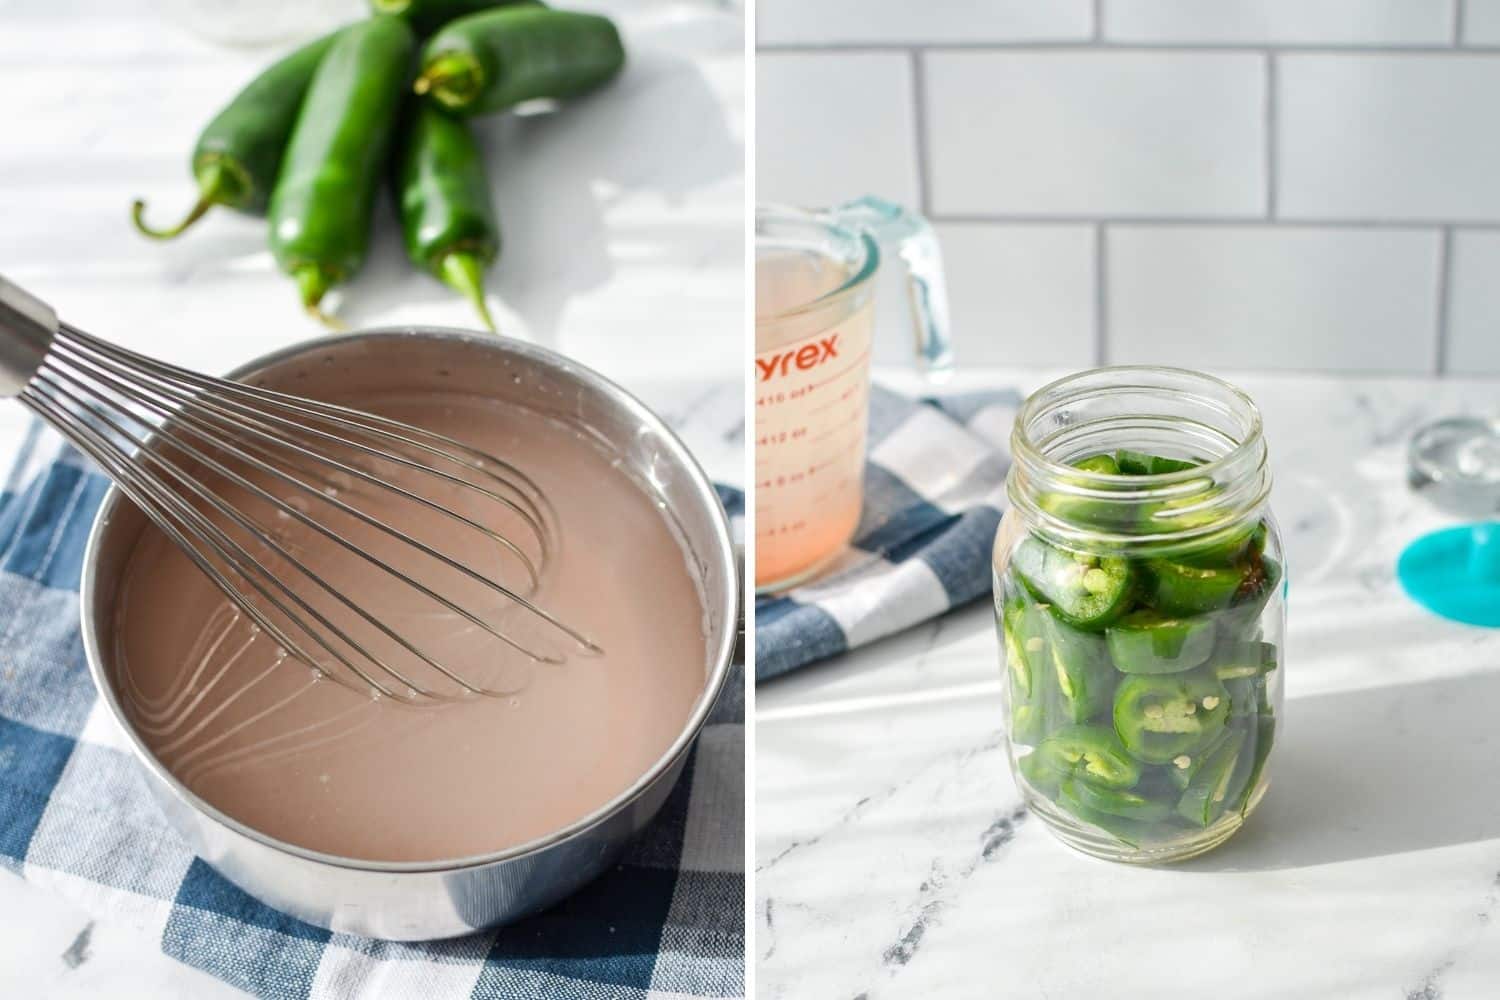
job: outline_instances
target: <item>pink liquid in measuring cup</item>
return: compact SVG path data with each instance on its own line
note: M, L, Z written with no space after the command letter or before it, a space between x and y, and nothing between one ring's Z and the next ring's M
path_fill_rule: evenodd
M873 304L867 290L856 288L819 305L812 304L843 286L851 275L843 264L820 253L780 249L758 253L756 268L757 344L753 376L756 405L756 585L759 590L776 589L806 579L836 556L851 540L860 517L868 401Z

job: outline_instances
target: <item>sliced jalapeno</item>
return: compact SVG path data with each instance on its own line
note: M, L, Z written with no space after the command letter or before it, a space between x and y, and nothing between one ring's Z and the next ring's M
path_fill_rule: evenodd
M1047 765L1060 772L1072 774L1091 783L1111 788L1130 788L1136 784L1141 774L1140 766L1125 750L1115 733L1106 727L1073 725L1058 730L1043 740L1035 755L1040 757L1039 765Z
M1047 710L1051 697L1051 687L1047 674L1052 665L1046 650L1044 612L1020 598L1006 604L1002 618L1011 708L1010 736L1014 742L1028 745L1037 743L1045 734L1048 722Z
M1190 565L1205 566L1226 566L1246 563L1260 557L1264 550L1268 529L1264 521L1256 521L1252 525L1228 529L1206 537L1174 556L1174 560Z
M1034 678L1031 662L1034 655L1042 651L1045 641L1042 637L1040 627L1032 627L1032 617L1024 601L1014 600L1006 605L1002 614L1002 624L1007 665L1012 691L1027 699L1031 697L1034 685ZM1035 648L1029 645L1034 642Z
M1255 627L1267 604L1282 583L1282 567L1276 560L1263 555L1247 563L1244 577L1232 600L1231 607L1223 617L1226 625L1234 631L1246 631Z
M1075 790L1086 785L1083 781L1068 780L1060 787L1056 800L1057 804L1079 820L1103 830L1127 846L1137 848L1159 836L1153 825L1095 809L1080 801Z
M1248 740L1253 741L1242 753L1242 762L1248 761L1248 766L1243 785L1240 789L1238 799L1234 802L1232 807L1243 815L1249 806L1255 790L1259 783L1274 742L1275 720L1267 713L1255 719L1254 728L1246 730Z
M1231 566L1221 567L1192 565L1163 559L1146 560L1150 594L1147 601L1162 613L1176 615L1202 615L1228 609L1250 572L1247 568Z
M1190 822L1206 828L1226 810L1239 796L1234 781L1238 772L1242 778L1248 773L1237 768L1245 742L1245 733L1240 730L1231 730L1227 737L1219 742L1205 754L1201 762L1195 767L1176 809L1178 814Z
M1260 713L1262 704L1265 700L1265 686L1261 679L1253 677L1227 678L1224 683L1229 695L1231 708L1230 713L1232 719L1252 717Z
M1022 777L1031 787L1050 796L1055 795L1065 774L1047 762L1041 753L1033 752L1017 759L1017 767Z
M1207 744L1192 753L1184 753L1162 767L1161 772L1165 775L1170 786L1174 789L1174 803L1188 787L1194 777L1231 733L1231 728L1227 725Z
M1122 471L1115 458L1101 453L1073 462L1072 467L1085 471L1113 475L1119 475Z
M1222 731L1229 712L1229 696L1222 683L1210 673L1200 670L1181 674L1128 676L1120 684L1116 693L1113 716L1116 733L1130 754L1138 760L1155 764L1173 764L1181 769L1189 766L1194 753L1210 744Z
M1197 667L1208 659L1215 647L1215 626L1210 619L1166 617L1148 609L1141 609L1127 614L1106 630L1108 650L1115 667L1121 672L1133 674L1161 674L1182 672Z
M1172 473L1197 467L1201 463L1194 461L1173 459L1125 449L1116 450L1114 457L1119 473L1127 475L1155 475Z
M1165 802L1144 796L1132 790L1102 788L1068 775L1060 783L1060 800L1069 804L1078 804L1088 809L1142 822L1159 822L1172 814L1175 802Z
M1276 669L1277 663L1277 646L1261 641L1245 641L1230 639L1220 642L1213 651L1210 661L1214 674L1225 682L1236 679L1260 677Z
M1119 528L1131 526L1132 521L1131 513L1122 504L1109 500L1063 492L1047 492L1038 497L1038 506L1067 522L1092 525L1101 528ZM1106 454L1097 454L1071 463L1073 467L1086 472L1109 475L1119 475L1120 471L1113 458ZM1081 479L1077 484L1084 485Z
M1089 631L1100 631L1122 615L1130 603L1135 583L1135 573L1130 562L1121 558L1093 556L1061 550L1029 535L1021 541L1012 554L1011 564L1026 587L1039 601L1051 605L1052 613L1067 624Z
M1049 606L1040 612L1046 626L1048 656L1055 677L1058 700L1064 715L1070 722L1081 723L1108 709L1112 702L1117 675L1110 663L1105 641L1098 634L1081 631L1067 624L1054 614Z

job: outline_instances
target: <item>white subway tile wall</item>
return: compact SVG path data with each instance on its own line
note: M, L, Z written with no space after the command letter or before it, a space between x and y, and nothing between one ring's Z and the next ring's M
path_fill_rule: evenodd
M1444 44L1452 39L1454 12L1453 0L1207 0L1109 0L1105 7L1104 34L1109 39L1128 42L1327 44Z
M1447 347L1447 364L1455 371L1500 372L1500 266L1500 232L1462 232L1455 234L1452 249L1450 286L1452 294L1452 311L1448 318L1450 338Z
M1205 369L1279 368L1322 368L1382 372L1430 371L1437 351L1434 319L1441 238L1438 233L1419 230L1212 226L1168 228L1120 226L1109 229L1106 244L1109 340L1105 360L1180 364Z
M1303 369L1500 375L1500 0L969 0L758 0L757 198L823 205L874 192L926 212L944 241L959 363L1070 367L1149 360L1228 369ZM881 324L901 323L905 303L882 303Z
M1210 213L1254 217L1265 210L1263 57L1248 53L1078 52L932 52L924 55L931 209L937 215L1192 216Z
M818 54L764 52L756 58L757 128L771 128L774 141L756 143L757 196L760 200L810 206L836 204L869 192L911 205L918 204L920 187L911 55L904 53L842 53L834 60ZM773 120L766 109L776 109Z
M939 223L935 226L943 251L955 331L962 331L964 359L970 364L1087 367L1095 355L1095 230L1089 226L1019 225L1002 227L965 223Z
M1464 10L1462 41L1470 45L1500 45L1500 0L1468 0Z
M872 2L868 0L757 0L757 31L760 44L820 45L829 44L890 43L894 44L1088 40L1094 31L1090 0L925 0L918 2Z

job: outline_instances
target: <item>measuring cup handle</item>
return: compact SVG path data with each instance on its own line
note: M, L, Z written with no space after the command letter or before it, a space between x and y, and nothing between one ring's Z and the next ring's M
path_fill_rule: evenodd
M936 234L925 218L897 204L872 196L867 196L836 207L831 213L840 222L865 230L882 245L894 247L906 268L908 294L912 313L917 359L924 373L933 381L941 381L951 374L954 366L947 292L941 253Z

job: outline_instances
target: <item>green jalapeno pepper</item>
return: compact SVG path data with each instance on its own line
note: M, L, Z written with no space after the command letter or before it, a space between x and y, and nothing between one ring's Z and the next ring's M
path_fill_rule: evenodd
M429 272L471 301L487 329L496 331L485 301L482 271L496 259L500 249L500 234L481 151L467 123L421 101L411 107L398 145L395 188L407 255L414 265Z
M616 26L605 17L528 6L503 8L462 17L439 30L424 46L415 90L452 111L467 115L501 111L536 98L568 99L592 91L617 75L624 64L624 51Z
M1222 526L1226 513L1214 505L1223 491L1211 479L1191 480L1197 487L1193 492L1167 500L1149 503L1142 506L1140 527L1149 532L1176 532L1192 529L1216 528L1175 549L1169 557L1170 561L1191 566L1222 567L1242 562L1263 550L1266 534L1265 524L1259 521Z
M264 214L304 97L322 59L340 33L334 32L302 46L265 69L213 118L201 132L191 159L191 169L199 189L199 199L182 221L166 229L153 228L144 221L146 201L138 199L132 205L132 221L139 232L155 239L169 239L182 233L217 204L251 215Z
M501 7L525 4L540 6L539 0L368 0L373 13L402 16L420 36L427 36L454 20L463 17Z
M1174 561L1194 566L1208 566L1219 567L1235 565L1246 565L1262 555L1268 531L1265 521L1257 521L1250 525L1226 529L1200 540L1171 557Z
M1212 652L1210 661L1214 674L1225 682L1236 679L1259 677L1276 670L1278 654L1276 646L1268 642L1227 639L1219 642Z
M1215 626L1210 619L1165 617L1150 609L1140 609L1125 615L1106 630L1108 650L1115 667L1121 672L1133 674L1157 674L1176 673L1192 669L1207 661L1215 647Z
M1131 450L1121 449L1114 454L1114 461L1120 474L1131 475L1160 475L1183 471L1197 467L1200 463L1195 461L1172 459Z
M327 289L350 278L364 263L373 210L415 45L410 27L398 17L378 16L344 29L327 52L307 92L270 202L271 248L281 268L295 279L308 313L331 325L320 304Z
M1054 801L1063 809L1079 820L1102 830L1129 847L1138 848L1160 837L1158 825L1124 817L1093 808L1080 799L1078 789L1086 787L1085 782L1065 778L1061 784Z
M1002 628L1004 636L1011 709L1010 739L1019 744L1035 744L1045 735L1048 723L1051 687L1048 676L1050 665L1046 648L1044 612L1018 598L1007 605L1002 615Z
M1017 767L1023 779L1033 788L1050 796L1055 794L1065 773L1046 761L1040 753L1035 751L1017 759Z
M1237 632L1244 632L1255 628L1267 604L1282 583L1282 569L1280 563L1268 556L1262 555L1246 563L1244 576L1232 599L1230 608L1220 618L1227 629Z
M1207 827L1238 799L1239 789L1234 785L1237 774L1241 779L1248 775L1248 768L1242 770L1239 765L1245 742L1245 733L1241 730L1230 730L1226 737L1218 742L1193 766L1184 791L1176 807L1177 814L1197 826Z
M1135 574L1130 561L1121 558L1101 557L1070 553L1028 535L1016 548L1011 557L1011 564L1025 586L1041 602L1051 605L1053 614L1069 625L1089 631L1100 631L1122 615L1130 603L1135 588Z
M1180 768L1189 767L1195 752L1207 746L1221 733L1229 713L1229 695L1222 683L1210 673L1201 670L1180 674L1126 676L1117 689L1113 714L1115 732L1132 757L1147 763L1158 764L1171 763Z
M1200 566L1162 559L1148 559L1145 564L1148 593L1146 602L1164 614L1187 616L1211 614L1229 608L1252 573L1248 566Z
M1256 788L1259 783L1274 742L1275 721L1268 711L1254 720L1253 728L1246 728L1246 739L1251 743L1242 751L1241 762L1248 762L1238 799L1232 804L1232 808L1243 815L1248 810Z
M1046 648L1056 682L1055 689L1063 716L1072 722L1081 723L1108 709L1112 702L1117 676L1110 663L1105 642L1099 635L1075 629L1053 614L1050 605L1040 608L1046 627Z
M1141 772L1140 765L1129 755L1114 732L1103 726L1069 725L1049 735L1039 744L1036 753L1041 758L1038 763L1102 786L1112 788L1131 788L1138 782Z
M1106 454L1098 454L1073 462L1073 467L1084 471L1103 474L1114 475L1121 475L1121 469L1114 458Z
M1128 530L1134 527L1136 516L1132 506L1107 497L1084 496L1062 491L1049 491L1038 497L1037 506L1066 522L1091 525L1102 530ZM1118 477L1120 471L1112 456L1105 454L1097 454L1071 463L1074 468L1086 472ZM1080 478L1073 483L1080 487L1098 486Z
M1139 794L1134 790L1112 789L1097 786L1068 775L1060 782L1059 801L1081 806L1088 810L1146 823L1160 822L1172 814L1175 803L1165 802Z

